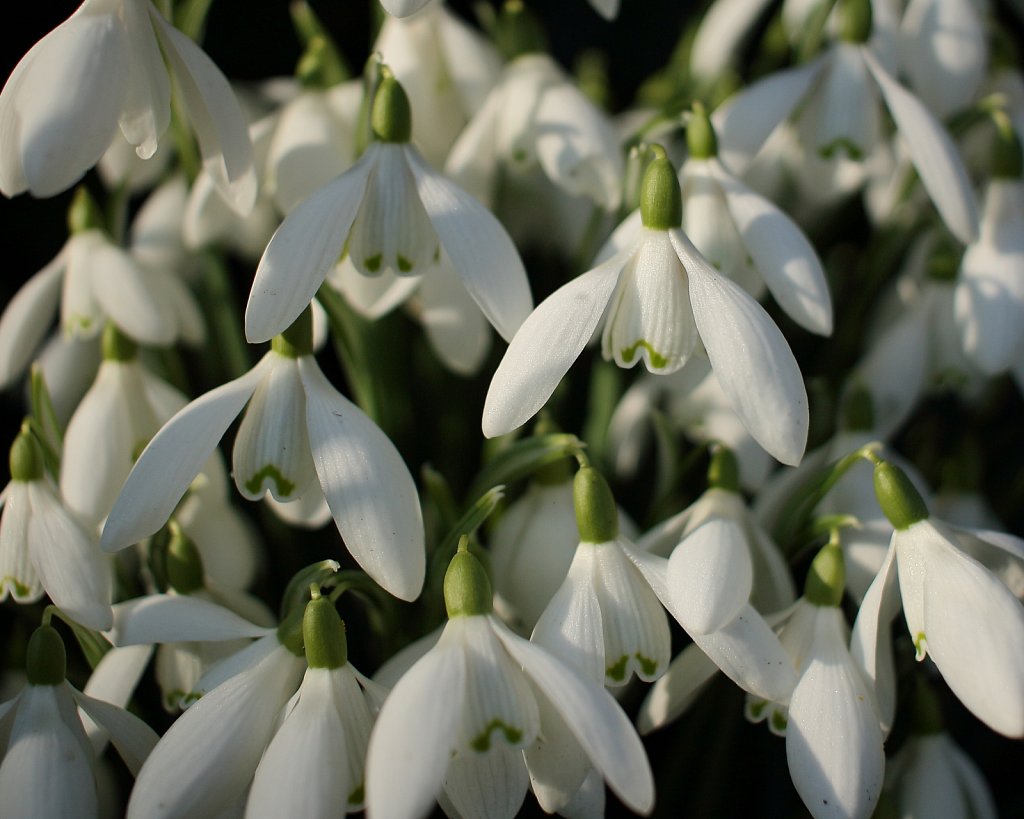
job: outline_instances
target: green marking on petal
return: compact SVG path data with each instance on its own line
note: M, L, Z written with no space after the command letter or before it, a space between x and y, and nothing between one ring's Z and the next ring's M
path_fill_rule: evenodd
M365 799L365 793L364 784L360 782L359 786L350 793L347 800L350 805L360 805L364 803Z
M512 158L515 162L520 164L524 163L528 160L529 156L525 150L521 148L516 148L512 153Z
M646 676L653 676L656 672L658 664L656 660L646 657L639 652L636 652L635 656L640 668L641 673Z
M375 273L380 270L382 262L382 254L379 253L369 257L364 260L364 267L371 272Z
M606 677L611 680L621 682L625 680L626 671L629 658L628 655L624 655L614 664L606 668Z
M774 710L771 716L771 726L773 730L779 733L783 733L786 731L788 724L788 720L785 714L779 710Z
M280 471L273 464L267 464L254 474L250 479L246 481L245 486L248 491L254 494L259 492L265 480L270 479L275 484L278 495L285 496L291 495L295 489L295 484L282 475Z
M837 155L840 151L845 152L850 159L854 161L860 161L865 157L862 149L846 137L841 137L826 145L819 148L819 155L825 159L831 159Z
M470 744L473 749L482 753L488 751L490 747L490 737L493 731L500 730L505 736L506 741L513 746L522 740L522 730L509 725L505 723L499 718L494 718L487 724L482 732L477 737L472 740Z
M748 718L755 722L759 722L766 717L765 711L769 703L765 700L749 701L747 709Z
M397 256L397 265L400 272L405 273L412 271L414 263L399 253Z
M24 584L19 580L13 576L7 575L0 580L0 589L10 588L12 592L12 596L16 599L28 597L31 592L30 587Z
M658 369L664 368L669 360L664 356L656 351L650 343L642 339L627 347L622 349L620 353L622 360L628 364L632 362L640 348L646 349L648 353L650 365Z
M923 661L927 655L926 634L922 631L917 634L914 638L915 654L916 661Z
M74 314L68 317L64 324L64 331L66 335L73 335L78 331L85 333L89 333L94 325L91 317Z

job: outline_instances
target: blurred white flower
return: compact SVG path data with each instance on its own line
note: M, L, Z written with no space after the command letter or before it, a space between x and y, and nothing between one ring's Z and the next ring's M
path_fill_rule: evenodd
M205 166L237 210L247 212L257 192L250 145L243 115L225 78L200 48L165 20L149 0L86 0L71 17L36 44L20 61L0 94L0 118L6 125L0 145L0 190L9 197L28 190L35 196L52 196L70 187L99 160L110 144L118 126L141 158L151 158L171 119L171 75L179 88L184 107L196 131Z

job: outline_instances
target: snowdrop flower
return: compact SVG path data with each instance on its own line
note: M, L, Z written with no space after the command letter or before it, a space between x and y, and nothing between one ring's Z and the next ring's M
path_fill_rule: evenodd
M929 655L952 691L968 709L994 730L1012 737L1024 736L1024 607L1003 582L964 550L996 550L1018 562L1024 561L1024 544L1018 539L1000 533L964 531L931 517L923 499L900 468L884 461L877 461L873 475L880 506L895 528L884 564L868 590L854 626L853 644L855 652L875 681L883 707L895 699L889 625L898 610L897 589L902 602L905 619L920 661Z
M873 9L867 0L851 0L843 6L842 40L833 44L825 54L806 65L775 74L756 83L718 109L712 119L719 138L720 155L730 169L741 172L771 132L799 108L801 137L808 147L828 157L844 152L856 160L870 155L880 139L879 95L892 117L922 183L948 228L961 242L970 243L978 234L977 208L967 173L950 137L923 104L893 78L883 51L866 43L872 32Z
M900 28L900 44L899 53L902 68L915 92L939 118L944 119L966 108L976 100L988 68L988 44L982 16L982 8L985 4L970 0L912 0L906 7Z
M3 515L0 521L0 600L6 599L9 593L18 603L29 603L40 599L45 592L60 610L79 623L93 629L108 628L111 622L111 573L106 559L99 550L95 534L66 506L45 470L42 449L30 430L23 428L11 448L10 459L11 481L0 496L3 503Z
M706 358L691 359L681 370L666 376L643 373L624 393L613 413L608 430L609 443L614 455L616 473L621 477L632 478L639 468L644 451L653 433L654 413L659 410L692 441L698 443L718 442L733 452L739 462L740 482L744 489L752 492L763 484L776 463L753 439L733 410Z
M165 421L184 406L186 400L176 389L147 371L139 361L137 346L112 325L108 325L103 336L103 359L94 382L71 418L65 436L60 480L62 492L70 508L96 528L107 516L139 452Z
M423 524L415 484L397 450L377 426L329 384L312 355L311 315L309 309L287 333L276 338L270 350L251 371L192 402L166 424L138 458L104 526L102 544L107 549L121 549L157 531L164 524L234 418L249 405L235 440L233 459L235 484L243 496L256 501L269 491L278 501L291 501L322 490L349 551L364 570L385 589L403 599L412 600L420 593L425 571Z
M182 282L166 271L155 271L146 268L128 252L118 247L99 229L95 207L83 189L72 205L69 216L72 234L58 255L23 286L7 306L0 320L0 383L9 383L21 374L44 337L59 306L61 326L66 335L90 339L98 335L108 319L129 337L141 343L162 346L169 345L181 336L195 338L201 327L196 305Z
M110 738L131 773L136 774L157 741L157 736L144 722L125 710L77 691L65 680L66 658L63 642L57 631L49 625L43 625L34 632L28 644L27 659L28 684L13 700L0 704L0 791L3 795L4 815L21 817L98 816L99 810L95 770L98 754L83 728L80 712L95 721Z
M506 65L483 105L462 132L452 148L445 166L446 172L481 200L491 204L501 169L520 175L538 166L553 183L570 194L587 196L606 211L614 211L620 205L623 172L622 151L612 123L572 82L550 56L533 47L528 47ZM509 28L518 28L526 23L510 20ZM514 17L528 14L520 6Z
M464 23L440 1L427 6L421 14L408 18L389 17L383 23L373 49L378 53L407 92L412 110L413 128L412 141L430 164L441 166L461 131L480 108L497 81L501 67L501 58L491 42Z
M725 275L742 286L756 298L762 294L765 285L782 308L796 323L813 333L829 336L832 329L832 305L821 264L811 244L793 221L767 199L759 195L736 178L717 157L717 141L713 127L702 107L696 107L687 125L688 158L680 169L683 219L683 230L704 257Z
M651 587L634 564L636 548L619 534L617 506L607 483L597 470L585 465L578 471L574 480L574 504L579 534L579 543L565 579L537 622L531 640L573 666L595 682L610 686L622 686L629 682L634 674L648 682L657 679L667 667L671 653L671 641L666 615Z
M380 819L413 819L427 814L443 787L447 801L458 815L515 816L531 783L538 796L554 790L564 795L565 803L579 788L589 766L596 768L623 802L633 810L646 814L653 805L653 782L644 749L624 713L604 689L541 648L514 635L491 614L492 588L481 565L465 548L465 541L447 570L444 585L448 621L438 642L399 680L382 707L367 751L366 790L368 815ZM395 787L395 776L401 777L401 787Z
M357 271L370 276L389 271L398 275L428 274L443 253L451 261L466 290L502 336L509 339L532 307L529 286L515 247L496 219L469 195L429 168L409 142L411 127L409 102L395 78L385 75L375 96L371 118L376 139L352 168L302 202L288 216L269 243L256 273L245 317L246 337L252 342L264 341L287 328L305 309L345 248Z
M1008 370L1024 353L1024 183L1020 142L1010 130L1008 144L997 147L997 165L986 187L979 238L964 253L954 295L954 315L959 328L965 353L984 373L992 375Z
M381 4L386 11L392 16L402 18L416 14L431 2L431 0L381 0Z
M755 719L763 719L771 713L771 730L785 733L788 764L793 783L809 811L817 819L828 817L870 817L875 810L884 780L884 738L877 705L870 682L849 651L846 626L840 606L844 588L842 554L836 542L824 546L812 564L804 594L780 626L780 638L799 670L799 678L786 710L756 702L748 707L748 714Z
M0 142L0 191L10 197L27 190L37 197L52 196L70 187L102 157L118 127L142 158L151 158L171 119L171 85L164 57L179 89L184 107L196 131L204 165L240 213L251 208L256 189L251 150L243 115L223 75L195 43L171 26L148 0L85 0L71 17L35 45L19 62L0 94L0 120L7 124Z
M720 384L741 421L761 446L783 463L798 463L805 449L808 423L806 394L799 369L784 337L762 308L737 285L714 270L679 228L682 213L679 187L673 167L659 147L659 156L645 172L641 202L642 226L633 241L604 262L556 291L530 315L511 343L492 380L485 403L482 427L488 438L514 430L535 414L544 404L604 318L602 354L624 368L643 360L649 371L664 374L679 370L703 344ZM632 229L629 218L620 228Z
M567 462L558 462L536 472L522 496L509 503L495 527L490 539L491 566L494 578L495 607L505 623L514 623L517 630L530 633L566 576L580 541L573 501L573 480ZM619 529L632 538L635 527L624 511L618 509Z

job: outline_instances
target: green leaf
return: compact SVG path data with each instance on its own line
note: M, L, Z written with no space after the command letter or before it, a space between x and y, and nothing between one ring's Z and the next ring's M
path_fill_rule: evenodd
M504 449L482 468L472 483L466 495L470 498L478 497L490 488L500 484L505 485L529 476L542 467L567 457L574 457L585 449L585 443L574 435L566 433L554 433L543 435L533 436L516 441Z
M309 597L309 590L312 583L322 585L339 570L340 564L334 560L327 559L309 565L297 572L289 582L282 597L280 609L280 620L285 620L293 610L302 611Z

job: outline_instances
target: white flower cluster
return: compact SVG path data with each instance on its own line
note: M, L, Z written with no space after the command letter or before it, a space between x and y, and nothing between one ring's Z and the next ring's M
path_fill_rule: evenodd
M715 1L704 14L591 0L593 23L609 33L660 27L687 46L661 55L628 111L610 117L623 66L585 54L571 72L552 55L541 20L519 0L481 8L476 26L435 0L385 0L370 58L357 78L325 25L303 0L290 7L302 52L294 76L236 90L197 43L210 3L181 0L88 0L22 57L0 91L0 193L68 200L68 238L4 305L0 320L0 387L28 386L0 504L0 691L0 817L335 817L364 810L371 819L516 817L530 798L545 812L591 819L620 809L646 814L785 815L804 805L813 817L989 815L1021 809L1012 782L978 770L969 755L1024 737L1024 539L999 530L1020 525L1020 394L1024 389L1024 76L994 58L1007 22L976 0ZM780 744L740 743L725 727L739 700L704 693L730 683L745 693L744 714ZM990 730L962 751L944 729L944 715L965 710ZM785 754L793 787L750 788L765 753ZM609 50L650 59L645 38ZM107 768L109 741L135 781ZM641 735L677 730L678 741L647 746ZM670 745L695 766L682 780ZM231 485L260 511L239 509Z

